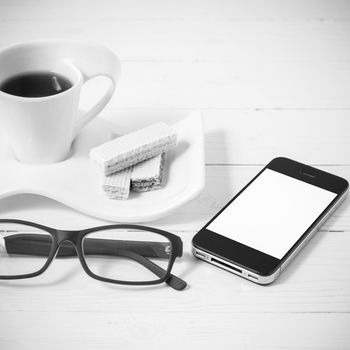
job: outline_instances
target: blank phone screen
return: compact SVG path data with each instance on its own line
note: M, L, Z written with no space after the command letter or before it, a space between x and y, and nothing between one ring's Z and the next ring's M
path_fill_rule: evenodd
M207 229L241 243L276 258L281 259L307 230L333 200L337 194L313 185L266 168L231 204L208 225Z

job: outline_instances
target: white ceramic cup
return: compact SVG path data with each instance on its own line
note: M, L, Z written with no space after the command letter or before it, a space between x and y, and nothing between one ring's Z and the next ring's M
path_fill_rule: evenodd
M113 52L104 47L86 43L52 40L31 42L11 46L0 51L0 84L10 77L29 72L48 71L54 72L68 78L72 84L71 88L55 95L31 98L16 96L0 91L0 129L7 139L17 159L22 162L39 164L44 163L54 163L64 160L69 153L72 142L81 129L105 107L113 93L120 74L120 61ZM82 116L78 116L79 99L82 85L88 80L97 76L105 76L110 78L110 86L108 90L95 105Z

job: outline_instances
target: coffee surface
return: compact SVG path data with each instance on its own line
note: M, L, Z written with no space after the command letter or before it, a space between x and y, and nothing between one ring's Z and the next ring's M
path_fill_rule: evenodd
M68 78L64 77L63 75L48 71L39 71L35 72L28 72L21 74L16 75L9 78L0 84L0 90L5 93L17 96L31 98L48 96L58 94L67 90L73 85Z

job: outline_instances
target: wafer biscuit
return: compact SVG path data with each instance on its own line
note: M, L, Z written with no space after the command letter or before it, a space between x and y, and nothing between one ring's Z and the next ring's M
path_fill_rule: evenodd
M134 166L131 176L131 190L137 192L143 192L155 190L161 188L162 186L165 158L165 153L157 156L150 159L144 161Z
M107 196L112 199L128 199L130 190L130 183L131 179L132 167L130 167L110 175L104 177L103 188Z
M122 170L147 159L154 157L175 147L176 143L176 132L169 126L162 122L160 122L142 129L120 137L91 149L90 154L90 158L98 164L106 175Z

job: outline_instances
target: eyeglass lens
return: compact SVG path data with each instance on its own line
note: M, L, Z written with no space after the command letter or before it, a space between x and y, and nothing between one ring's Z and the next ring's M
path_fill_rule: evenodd
M165 276L167 270L169 265L171 253L171 243L167 238L161 235L148 231L133 229L132 230L112 228L91 233L84 237L82 245L86 263L91 272L101 277L109 279L131 282L148 282L158 280Z
M52 245L52 236L47 232L43 230L27 225L12 223L0 223L0 276L12 276L29 274L37 272L43 268L48 259ZM46 249L40 249L39 253L35 248L42 248L43 241L44 242Z

